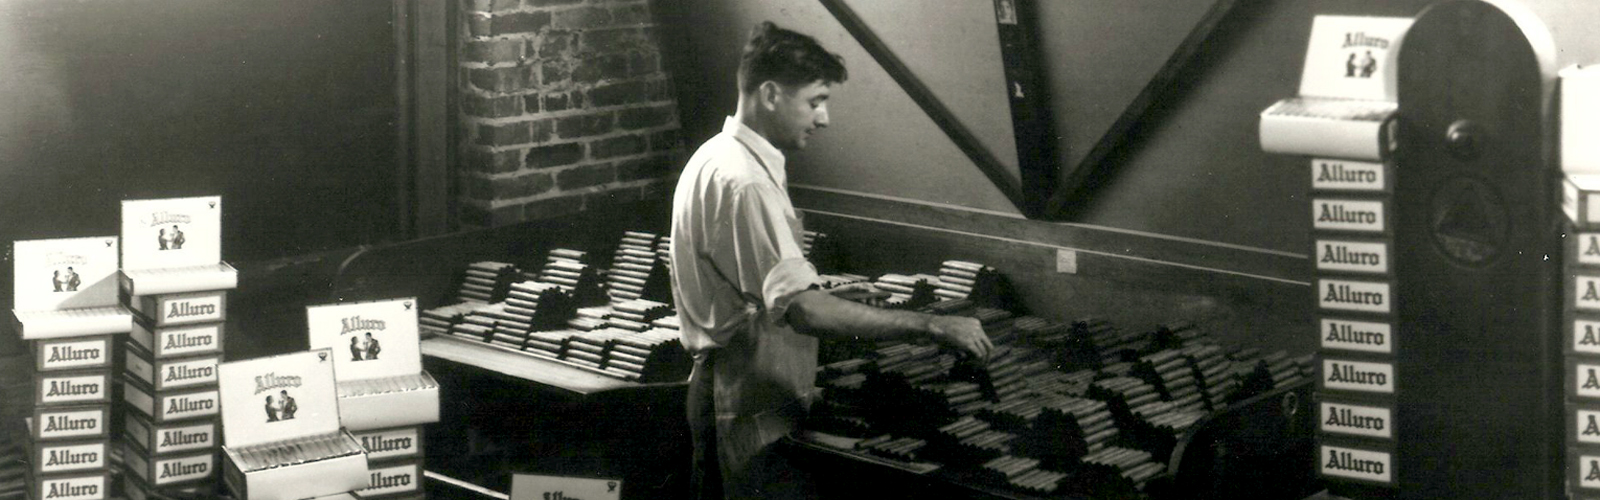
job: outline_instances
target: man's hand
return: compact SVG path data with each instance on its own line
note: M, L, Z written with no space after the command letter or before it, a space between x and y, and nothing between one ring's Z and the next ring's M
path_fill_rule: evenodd
M981 327L981 323L975 318L956 316L930 316L926 328L936 342L959 350L973 356L979 361L986 361L993 346L991 341Z

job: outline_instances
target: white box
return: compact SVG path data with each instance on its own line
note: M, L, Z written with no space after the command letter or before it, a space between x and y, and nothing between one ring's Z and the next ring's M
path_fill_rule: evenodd
M329 349L333 354L338 387L340 412L343 425L349 430L358 431L415 425L436 422L439 417L438 384L431 376L422 371L416 300L408 298L311 306L307 308L309 346L314 349Z
M146 484L159 488L170 486L208 482L218 477L217 449L212 448L196 451L182 452L152 456L132 445L124 445L122 458L127 470Z
M220 382L223 399L222 414L226 464L224 480L241 500L295 500L350 491L365 487L368 479L366 454L354 438L340 429L339 411L334 378L334 363L326 349L225 363L220 366Z
M123 377L123 400L126 407L136 410L149 417L151 422L160 423L188 419L213 417L219 415L221 410L221 398L217 387L204 387L158 392L136 380L129 377Z
M135 321L129 336L130 344L138 345L145 350L153 353L156 359L190 356L224 352L226 326L222 322L163 327L147 326L140 321Z
M109 489L109 473L106 469L59 475L41 476L27 475L27 493L30 499L69 500L104 500L110 498Z
M220 197L204 197L149 200L130 200L122 202L122 285L131 295L154 295L192 291L233 289L237 286L237 271L221 259L221 223L222 204Z
M128 332L131 327L131 315L117 303L117 237L99 237L20 241L14 242L13 313L18 330L24 339L38 339Z
M147 328L219 322L226 320L226 291L206 291L140 296L128 296L126 306L135 313L135 321L143 322Z
M159 391L217 385L217 368L223 356L219 353L179 358L152 359L153 355L136 345L130 343L124 349L124 372Z

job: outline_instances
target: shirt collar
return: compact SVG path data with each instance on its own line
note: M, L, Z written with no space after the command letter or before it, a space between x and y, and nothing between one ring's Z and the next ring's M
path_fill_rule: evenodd
M784 154L774 146L764 137L732 116L726 118L723 133L730 134L754 151L779 187L786 188L786 160Z

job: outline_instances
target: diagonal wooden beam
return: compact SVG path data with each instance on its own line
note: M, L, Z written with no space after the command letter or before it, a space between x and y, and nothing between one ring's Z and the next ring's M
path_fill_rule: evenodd
M1058 174L1059 181L1046 205L1044 216L1054 220L1065 219L1081 206L1090 193L1109 173L1108 159L1125 144L1130 133L1167 94L1177 89L1183 70L1192 62L1199 51L1240 3L1248 0L1218 0L1194 27L1160 69L1083 159L1069 170Z
M955 116L909 69L843 0L818 0L927 115L1008 199L1019 210L1027 212L1029 207L1018 180L1011 177L1004 167Z

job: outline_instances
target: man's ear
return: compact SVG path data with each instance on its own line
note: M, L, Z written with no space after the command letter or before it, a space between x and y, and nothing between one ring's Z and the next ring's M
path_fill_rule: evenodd
M759 85L757 92L760 105L765 109L770 110L776 109L780 97L783 92L783 88L776 81L768 80Z

